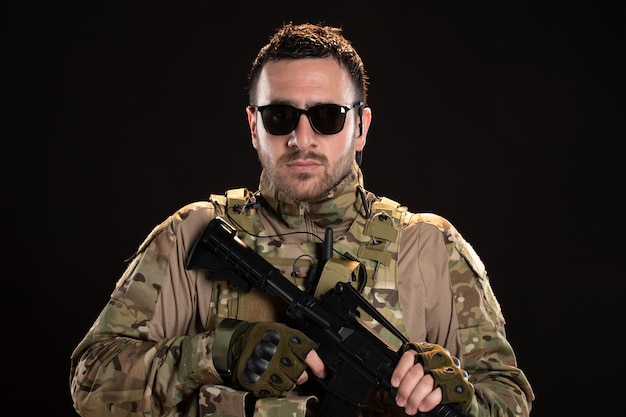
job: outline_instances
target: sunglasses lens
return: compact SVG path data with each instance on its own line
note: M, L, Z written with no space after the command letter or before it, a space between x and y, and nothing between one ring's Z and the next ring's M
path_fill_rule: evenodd
M294 130L297 125L299 118L298 110L293 107L285 105L269 105L263 107L261 111L262 120L266 130L271 134L276 135L284 135L289 133Z
M320 133L325 134L335 134L341 131L343 128L346 116L346 111L344 107L332 104L317 105L309 109L309 116L313 128Z
M258 107L265 128L268 133L275 135L284 135L290 133L297 127L301 114L306 114L313 129L320 134L332 135L340 132L343 128L346 118L347 112L355 106L344 106L333 104L321 104L310 108L307 110L301 110L289 105L270 105Z

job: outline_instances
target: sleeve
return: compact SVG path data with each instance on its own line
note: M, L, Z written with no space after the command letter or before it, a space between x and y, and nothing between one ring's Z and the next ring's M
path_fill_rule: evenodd
M449 255L449 271L456 311L459 323L459 331L463 368L468 372L475 389L475 398L469 411L472 417L495 416L529 416L531 409L531 403L534 399L534 394L526 376L518 366L514 351L506 336L505 321L499 304L493 291L484 266L472 247L463 238L450 223L444 220L443 236Z
M140 246L136 255L118 281L109 301L83 339L71 354L70 391L76 411L83 417L114 416L136 417L173 415L175 410L183 410L197 403L198 388L203 384L221 382L212 362L211 350L213 334L209 331L184 331L196 327L192 323L198 312L197 301L197 284L203 277L206 282L206 271L185 270L184 263L187 254L204 227L215 214L210 203L197 203L183 208L155 228ZM176 305L165 306L161 299L163 288L176 288ZM177 312L164 324L165 307Z

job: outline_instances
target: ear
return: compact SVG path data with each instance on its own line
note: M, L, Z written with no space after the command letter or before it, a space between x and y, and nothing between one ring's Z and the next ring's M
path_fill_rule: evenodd
M251 135L252 145L256 150L258 143L257 128L258 126L256 120L256 110L250 106L246 107L247 118Z
M368 133L372 118L372 113L371 108L367 107L363 107L360 117L358 132L359 136L357 136L355 150L358 151L362 151L365 146L366 142L367 133Z

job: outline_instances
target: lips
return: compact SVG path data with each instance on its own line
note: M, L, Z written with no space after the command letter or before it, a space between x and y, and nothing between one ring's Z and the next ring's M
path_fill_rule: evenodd
M287 165L291 170L298 172L309 172L318 168L323 165L319 161L307 159L308 160L297 160L288 162Z

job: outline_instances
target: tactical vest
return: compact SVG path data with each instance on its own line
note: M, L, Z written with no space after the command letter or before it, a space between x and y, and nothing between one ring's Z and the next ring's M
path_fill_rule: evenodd
M397 253L402 230L408 219L407 208L390 199L381 196L372 203L370 217L358 216L353 222L348 232L334 241L333 258L327 264L315 289L316 296L332 287L336 282L349 280L358 275L357 270L364 266L365 273L360 277L367 280L361 288L363 296L401 333L405 333L405 326L399 303L397 280ZM267 236L260 223L257 210L250 202L250 192L244 188L228 190L224 195L211 195L211 199L221 216L238 230L238 237L271 264L280 270L283 276L290 278L300 289L308 290L310 285L307 279L310 269L316 265L320 243L283 244ZM216 309L216 327L222 318L231 317L248 321L286 321L286 305L279 300L256 288L248 293L242 293L228 282L215 280L213 291L213 302ZM370 316L361 312L361 320L377 332L395 348L400 348L401 341ZM289 398L289 409L299 416L306 416L307 405L315 398L307 397ZM264 415L269 409L276 408L276 399L266 400L256 400L255 415ZM218 386L203 387L205 401L211 391L214 395ZM238 397L243 412L246 395ZM223 394L233 397L232 389ZM208 413L205 406L203 415L221 415ZM300 407L294 407L293 403L299 403ZM354 282L355 287L361 283Z
M347 281L356 270L358 263L357 259L365 266L367 281L362 291L365 298L395 327L404 334L405 328L398 301L397 286L397 254L406 208L387 198L383 197L372 203L371 216L368 220L360 216L353 222L348 232L334 241L334 259L333 268L323 274L316 288L316 294L323 292L339 281ZM248 191L242 188L228 191L224 196L211 196L212 200L219 204L224 215L232 220L233 226L239 230L238 237L271 264L280 270L283 276L291 278L302 289L308 289L306 278L310 268L316 263L319 251L319 243L302 243L295 245L285 245L269 238L262 228L255 208L240 209L248 203ZM224 303L223 298L219 304L228 307L222 311L223 315L249 321L259 321L259 315L266 311L271 312L272 316L267 318L273 320L283 317L273 304L262 310L258 304L268 300L263 291L252 291L247 294L240 294L235 288L229 288L228 302ZM384 337L394 344L392 335L378 323L373 323L370 318L370 325ZM337 252L345 255L343 261ZM255 300L260 297L263 301Z

